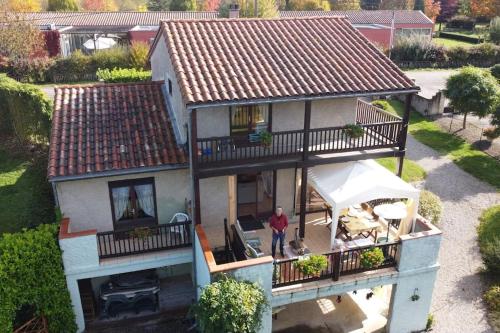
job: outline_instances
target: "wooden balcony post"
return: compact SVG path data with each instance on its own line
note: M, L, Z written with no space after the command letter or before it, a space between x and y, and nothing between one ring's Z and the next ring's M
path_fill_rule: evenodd
M195 224L201 224L200 199L200 188L199 183L200 181L198 173L198 157L197 134L197 109L192 109L190 117L190 143L191 165L193 181L194 211L194 216Z
M341 254L340 250L335 250L333 253L332 257L331 255L332 260L331 264L332 270L332 278L334 281L338 281L340 276L341 260Z
M397 174L400 178L402 175L404 160L404 153L406 145L407 136L409 120L410 116L411 109L411 105L413 94L408 94L406 95L405 106L405 112L403 116L403 122L400 139L399 142L399 151L402 152L402 153L399 158L398 172Z
M306 205L307 187L307 176L308 170L304 163L303 163L301 171L301 186L300 209L299 232L299 237L304 238L305 236ZM305 101L304 123L303 146L302 159L305 163L308 159L309 151L309 134L310 130L311 108L311 101Z

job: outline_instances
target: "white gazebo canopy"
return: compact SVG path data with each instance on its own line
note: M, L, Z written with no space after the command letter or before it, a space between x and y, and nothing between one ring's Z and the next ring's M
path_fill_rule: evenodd
M332 207L333 212L332 217L332 234L331 241L333 246L339 215L341 210L352 205L377 199L390 198L411 198L418 206L419 192L417 189L372 160L365 160L363 161L349 162L316 166L308 170L308 182Z

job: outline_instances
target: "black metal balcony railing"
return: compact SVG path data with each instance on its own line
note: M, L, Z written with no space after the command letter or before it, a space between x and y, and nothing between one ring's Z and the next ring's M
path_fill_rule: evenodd
M192 246L191 234L190 229L191 221L179 222L159 225L152 227L139 228L122 231L115 231L101 232L97 233L98 250L100 259L123 256L146 253L151 252L179 248Z
M356 112L356 123L363 128L363 135L356 138L350 137L346 126L309 129L308 152L315 154L337 153L398 147L402 136L403 122L401 118L363 101L358 101ZM304 130L293 130L289 131L271 132L270 144L266 146L261 143L258 135L251 135L247 138L229 136L205 138L197 138L198 162L202 167L226 162L263 160L283 157L288 158L293 158L302 154L304 147Z
M294 262L298 261L297 257L293 259L277 260L274 262L273 279L273 288L325 279L331 279L335 281L339 280L340 276L391 267L394 267L398 264L396 258L400 242L391 242L341 251L331 252L323 255L327 256L328 264L325 270L316 275L304 275L294 266ZM384 256L384 261L380 266L369 268L361 266L361 255L362 251L371 248L380 248Z

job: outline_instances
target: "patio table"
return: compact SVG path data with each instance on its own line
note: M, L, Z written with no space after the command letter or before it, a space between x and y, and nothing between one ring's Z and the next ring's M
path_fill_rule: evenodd
M380 224L378 222L370 221L368 219L361 217L355 217L347 216L349 221L347 222L340 220L342 226L341 230L345 229L351 237L346 235L349 240L355 235L361 235L366 238L374 234L375 239L377 239L377 234L380 228Z

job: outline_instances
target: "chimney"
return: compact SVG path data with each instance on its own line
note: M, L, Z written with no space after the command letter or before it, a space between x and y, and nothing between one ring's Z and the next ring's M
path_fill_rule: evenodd
M230 19L239 18L239 10L240 12L239 4L235 3L229 5L229 17Z

